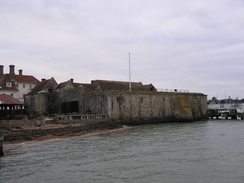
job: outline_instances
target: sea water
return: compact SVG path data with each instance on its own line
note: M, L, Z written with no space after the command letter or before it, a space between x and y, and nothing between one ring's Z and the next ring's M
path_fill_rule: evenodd
M151 182L156 183L192 183L244 183L244 120L207 120L209 121L182 123L170 123L154 125L147 125L137 126L132 129L108 133L88 135L68 138L8 145L4 145L4 150L5 156L0 158L0 183L32 182L36 183L43 182L71 182L94 183L123 183L127 182L138 183L147 183Z

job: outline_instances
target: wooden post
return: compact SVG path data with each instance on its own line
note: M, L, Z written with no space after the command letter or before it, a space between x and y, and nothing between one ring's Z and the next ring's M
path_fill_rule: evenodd
M3 130L0 129L0 156L3 156L4 155L3 150L3 141L4 139Z

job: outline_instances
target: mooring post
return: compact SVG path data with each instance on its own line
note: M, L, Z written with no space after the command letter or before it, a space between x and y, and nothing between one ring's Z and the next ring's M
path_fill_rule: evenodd
M0 129L0 156L3 156L4 155L3 150L3 141L4 139L3 130Z

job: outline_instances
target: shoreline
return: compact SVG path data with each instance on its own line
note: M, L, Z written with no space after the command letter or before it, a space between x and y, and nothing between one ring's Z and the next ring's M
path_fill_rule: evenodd
M95 123L89 124L83 125L85 124L72 124L66 125L62 124L46 125L39 127L33 127L17 129L12 129L8 131L5 131L3 144L17 144L27 142L43 141L47 140L56 139L61 139L71 137L86 135L93 135L106 133L110 133L119 131L132 129L133 127L123 125L107 123L103 123L99 122L101 123Z

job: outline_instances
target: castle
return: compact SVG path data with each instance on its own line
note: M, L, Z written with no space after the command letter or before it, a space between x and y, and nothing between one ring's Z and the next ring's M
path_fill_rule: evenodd
M45 114L85 114L89 113L96 114L107 114L111 119L127 121L145 121L149 120L160 121L191 121L207 118L207 96L200 93L181 93L176 91L172 92L158 92L156 88L151 84L144 85L140 82L132 82L132 83L120 81L96 80L92 80L91 83L80 83L76 82L72 79L58 84L54 78L44 79L40 81L33 79L33 87L29 92L24 95L25 109L34 111L40 115ZM7 78L11 78L7 82L11 82L12 86L16 86L16 81L18 81L18 88L21 84L17 78L22 75L20 72L18 76L14 75L13 66L10 67L10 72ZM0 81L7 77L1 71L2 75ZM14 96L18 95L16 89L14 95ZM131 91L128 90L131 85Z

